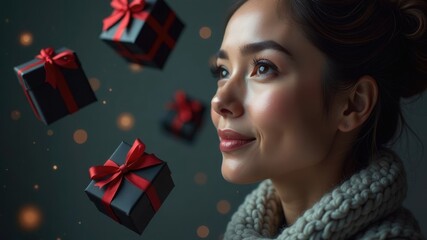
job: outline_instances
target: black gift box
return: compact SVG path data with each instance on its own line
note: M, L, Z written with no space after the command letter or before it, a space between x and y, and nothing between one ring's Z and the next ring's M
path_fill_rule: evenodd
M17 74L24 91L36 115L43 122L47 125L69 114L65 101L58 88L55 89L52 85L46 82L46 71L44 67L44 62L38 59L35 59L14 68ZM74 69L65 68L60 66L58 68L63 76L78 108L80 109L96 101L97 101L96 97L91 87L79 61L76 54L73 52L78 68ZM59 54L65 51L72 51L63 47L55 51L55 53Z
M174 48L177 41L181 33L184 28L184 24L170 7L162 0L146 0L144 10L147 14L147 19L144 20L132 17L126 29L118 36L116 36L123 18L118 21L111 27L101 33L100 38L109 45L117 52L129 62L162 69L171 52ZM168 44L168 41L164 38L168 38L172 44ZM166 37L163 36L162 31L164 31ZM158 40L161 44L157 45Z
M184 121L180 121L180 126L178 130L174 125L174 121L178 121L179 116L179 110L172 106L177 104L177 100L176 98L167 106L167 110L166 114L162 120L161 123L164 129L168 132L182 139L186 140L190 142L193 141L196 134L202 126L205 109L205 105L201 102L185 95L185 93L177 91L177 94L184 94L186 103L191 105L192 102L197 102L200 107L197 111L192 111L192 118L188 121L182 122Z
M115 196L110 205L115 215L118 219L119 223L139 234L141 234L155 214L155 212L149 199L147 193L134 185L125 178L124 178ZM131 172L147 180L151 183L151 188L154 188L157 193L161 205L175 186L171 177L171 173L166 162L160 160L162 163L158 165L138 170ZM90 199L96 206L98 210L111 217L108 211L101 200L105 192L105 188L100 188L94 184L97 184L93 179L85 190L86 193ZM109 159L113 161L118 165L124 164L128 151L132 148L129 144L122 142Z

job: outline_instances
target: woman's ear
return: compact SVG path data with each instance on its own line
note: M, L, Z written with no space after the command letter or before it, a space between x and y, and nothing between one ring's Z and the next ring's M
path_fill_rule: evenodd
M360 78L355 85L349 90L347 92L344 99L344 103L340 114L340 118L338 129L343 132L348 132L353 130L362 125L369 117L376 104L378 96L378 87L375 79L370 76L366 75Z

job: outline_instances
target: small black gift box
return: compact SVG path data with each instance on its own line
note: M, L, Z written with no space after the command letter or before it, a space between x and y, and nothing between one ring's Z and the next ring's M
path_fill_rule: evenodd
M97 101L96 97L89 83L76 54L71 50L64 48L59 49L55 51L51 48L41 49L40 53L35 59L14 68L17 74L19 81L30 104L37 118L44 122L47 125L67 115L75 112L91 103Z
M121 224L134 231L141 234L174 187L174 185L168 165L154 155L145 153L145 146L138 138L134 143L132 147L123 141L115 151L107 162L102 166L91 167L89 171L92 180L85 191L88 196L99 210Z
M162 0L133 0L131 3L126 0L113 0L111 4L114 10L112 14L103 21L103 31L100 36L101 39L113 48L128 61L137 64L159 68L162 69L167 59L174 47L184 27L183 22L178 18L173 10Z
M182 91L177 91L172 102L167 105L168 110L165 116L162 121L162 125L165 130L171 133L180 138L184 139L188 141L192 141L202 125L203 118L205 107L201 102L196 100L189 97Z

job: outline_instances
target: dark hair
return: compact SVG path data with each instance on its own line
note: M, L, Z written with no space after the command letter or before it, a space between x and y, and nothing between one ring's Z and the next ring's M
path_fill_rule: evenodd
M323 94L326 113L332 97L341 90L351 88L363 75L369 75L376 80L379 91L377 102L369 118L365 121L351 150L351 156L365 162L358 162L360 168L366 164L380 148L393 143L401 133L406 124L400 106L401 98L408 98L421 94L427 87L427 1L423 0L283 0L279 2L286 4L287 12L295 22L299 24L307 38L321 51L327 56L327 66L323 83ZM248 0L239 0L233 5L227 22L238 8Z

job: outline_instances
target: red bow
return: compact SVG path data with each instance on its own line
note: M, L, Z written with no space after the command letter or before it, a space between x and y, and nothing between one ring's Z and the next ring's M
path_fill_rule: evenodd
M202 107L199 101L189 101L186 96L186 94L182 91L177 91L175 94L175 102L171 104L170 105L169 107L177 112L177 116L174 120L172 124L173 125L173 129L178 130L182 127L182 125L190 121L195 118L195 113L199 113Z
M159 209L161 204L156 191L153 187L150 187L151 183L147 180L131 172L138 170L161 164L163 162L152 154L144 154L145 146L139 139L136 139L132 147L127 154L125 163L120 166L110 159L102 166L94 166L89 169L90 178L98 183L94 184L102 189L105 185L107 187L102 198L102 200L111 217L117 221L119 220L111 208L111 203L120 187L124 177L130 182L142 190L146 192L155 212Z
M135 0L129 4L127 0L112 0L111 5L114 10L112 14L108 17L103 20L103 31L107 30L121 20L122 20L114 37L114 39L119 39L122 34L129 24L131 19L131 18L135 18L143 20L146 20L149 14L143 10L146 4L144 0Z
M76 64L74 53L68 50L67 50L59 54L55 54L54 48L47 48L41 50L39 55L36 56L36 58L41 60L44 62L44 66L46 74L46 80L55 90L63 79L65 83L63 75L59 70L58 66L71 69L77 69L78 67L77 62Z

